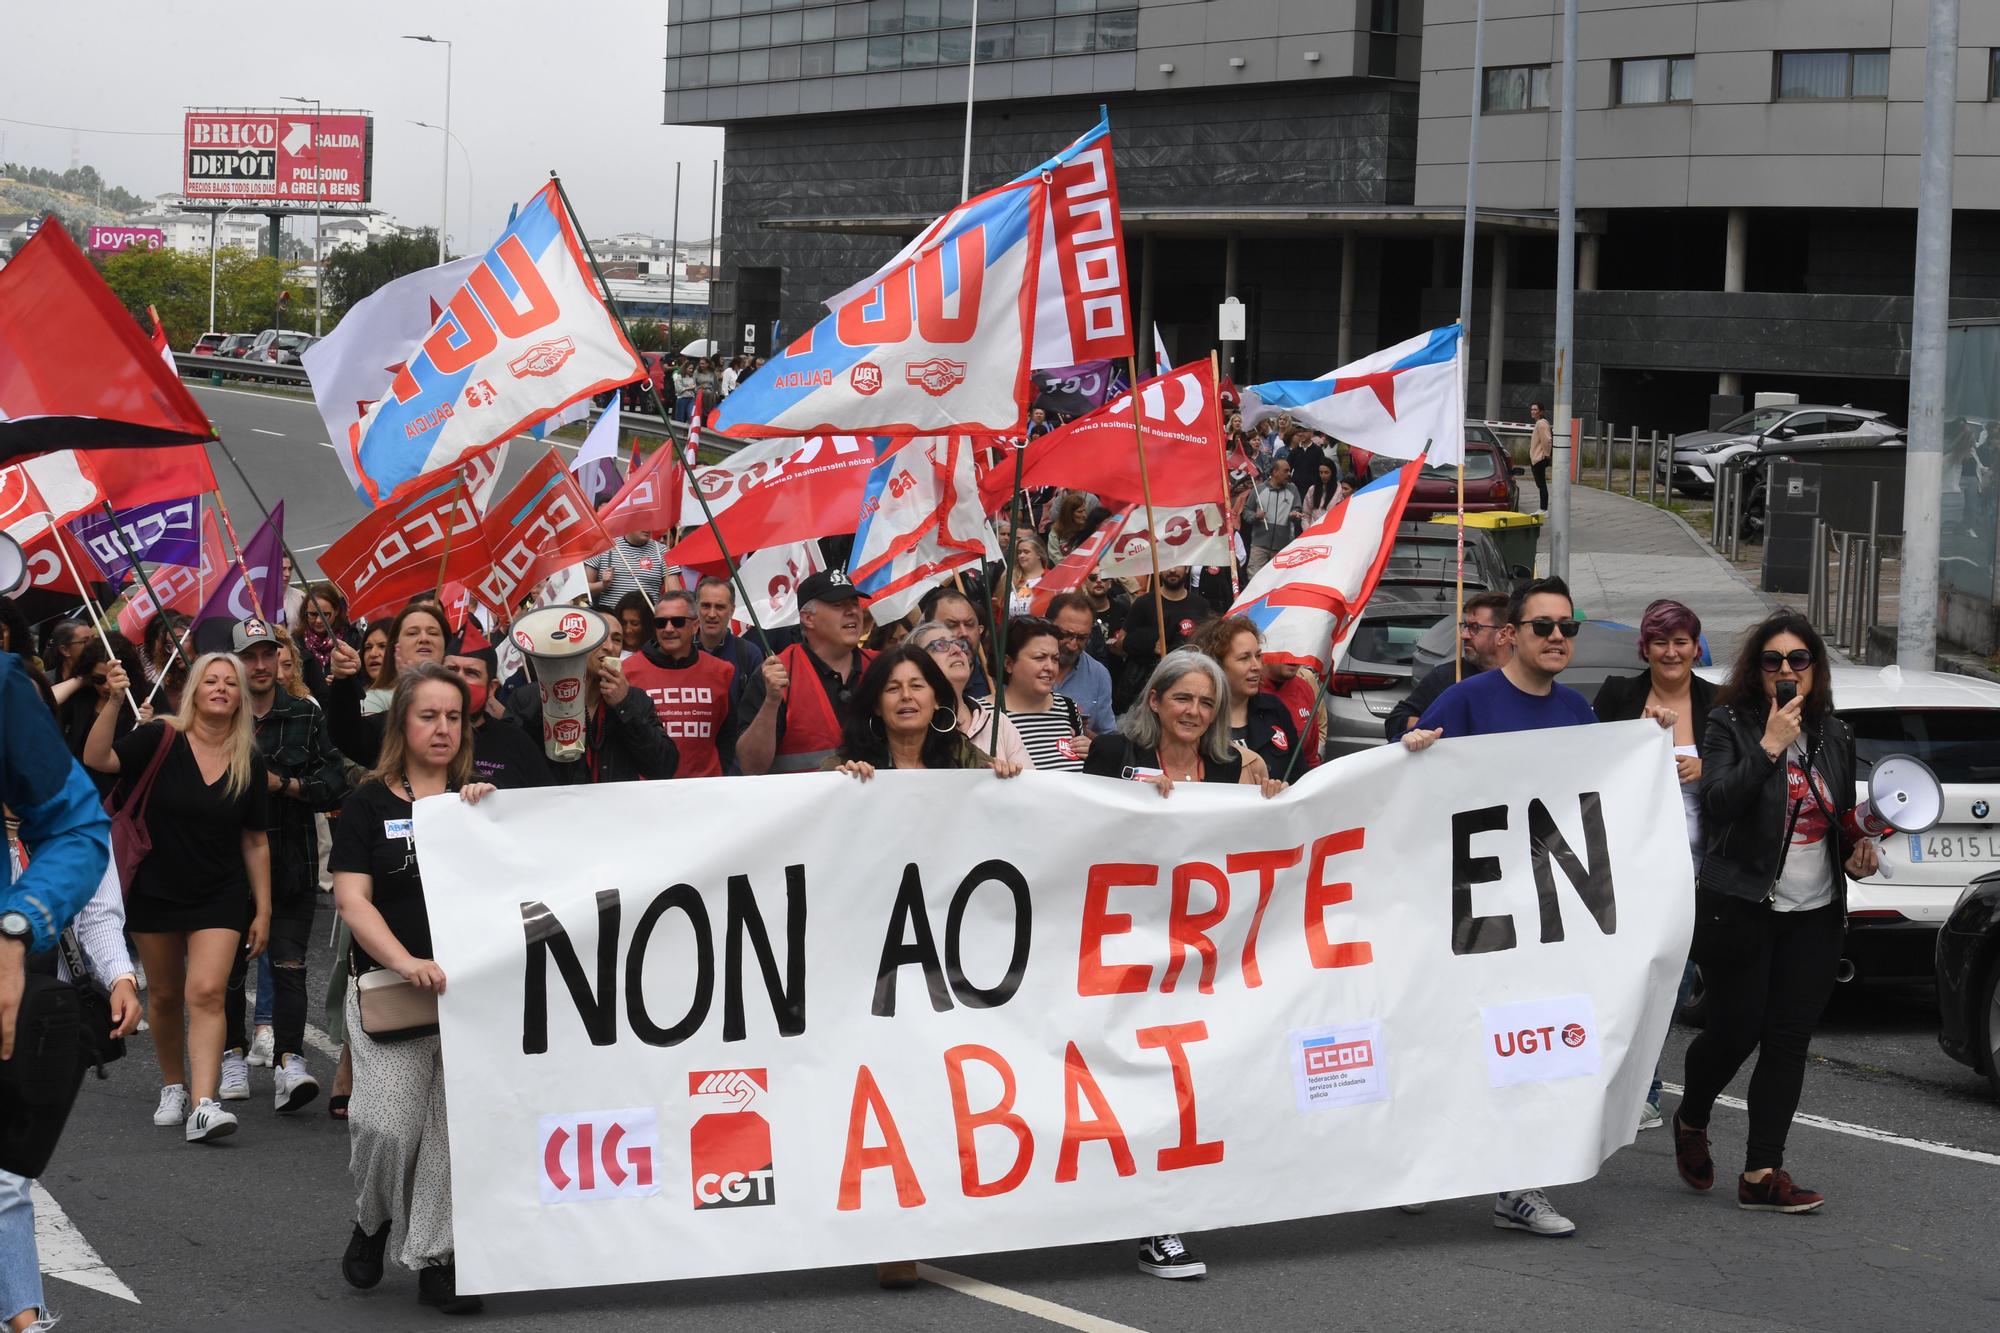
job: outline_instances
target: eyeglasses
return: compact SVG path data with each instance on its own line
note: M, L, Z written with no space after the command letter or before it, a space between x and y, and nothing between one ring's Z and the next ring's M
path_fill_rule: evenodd
M1459 622L1460 630L1470 633L1495 630L1501 627L1497 624L1469 620Z
M1069 633L1059 632L1056 636L1060 643L1085 643L1089 637L1089 631L1075 633Z
M1553 634L1558 634L1565 639L1572 639L1578 634L1582 622L1575 618L1556 619L1545 617L1538 617L1531 620L1513 622L1518 626L1526 626L1539 638L1548 638Z
M1814 664L1815 658L1810 650L1802 648L1782 654L1776 651L1766 651L1762 653L1759 660L1762 669L1765 673L1774 674L1787 664L1796 673L1803 672Z
M655 620L657 625L678 629L686 626L692 621L693 617L682 615L676 616L657 616Z
M934 655L943 655L955 652L969 657L972 653L972 646L969 640L963 637L950 636L934 638L924 645L925 649Z

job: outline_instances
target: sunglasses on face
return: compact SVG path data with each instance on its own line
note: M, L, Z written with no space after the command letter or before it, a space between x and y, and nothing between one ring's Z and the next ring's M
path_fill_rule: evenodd
M1796 673L1803 672L1813 665L1815 659L1810 650L1800 648L1782 654L1776 651L1764 651L1759 658L1762 670L1766 673L1775 674L1787 665Z
M1573 639L1579 632L1582 621L1575 618L1556 619L1545 617L1538 617L1531 620L1513 622L1518 626L1524 626L1531 630L1536 637L1545 639L1557 633L1564 639Z
M693 617L682 615L675 616L657 616L655 620L657 625L677 629L685 627L692 621Z

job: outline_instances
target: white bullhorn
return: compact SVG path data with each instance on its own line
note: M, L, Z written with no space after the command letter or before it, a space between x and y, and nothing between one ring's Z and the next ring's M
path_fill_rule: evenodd
M529 660L540 690L543 711L545 752L552 762L575 762L585 755L586 679L592 654L607 638L609 628L598 614L571 606L553 606L527 612L514 621L510 639Z
M1942 816L1942 784L1928 765L1910 754L1886 755L1876 761L1868 781L1868 796L1863 808L1857 811L1863 829L1872 836L1882 836L1892 832L1908 834L1925 832L1937 824Z
M15 539L4 533L0 533L0 596L17 596L30 585L31 575L21 546Z

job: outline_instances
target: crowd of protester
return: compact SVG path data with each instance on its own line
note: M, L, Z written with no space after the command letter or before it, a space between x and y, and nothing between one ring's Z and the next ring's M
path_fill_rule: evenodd
M227 651L190 656L184 619L159 615L138 644L74 618L54 621L40 637L0 598L0 673L46 714L47 743L79 759L101 795L150 836L149 850L109 872L89 963L123 1032L139 1023L138 989L162 1081L153 1123L205 1145L240 1131L252 1066L271 1068L274 1113L295 1115L320 1095L308 1056L307 937L327 892L341 928L321 1022L343 1050L325 1105L350 1127L355 1217L341 1272L358 1289L377 1285L389 1257L417 1272L420 1301L457 1313L480 1305L455 1289L445 1095L434 999L449 983L433 954L411 812L415 800L451 792L472 803L494 789L832 770L865 783L883 769L984 769L1005 780L1030 769L1138 780L1166 797L1182 782L1250 785L1269 798L1320 761L1322 721L1313 673L1267 653L1255 623L1227 612L1240 580L1352 489L1337 448L1313 432L1284 424L1233 436L1249 568L1166 568L1151 582L1092 576L1031 615L1035 580L1104 518L1093 495L1029 495L1006 561L954 576L900 621L880 625L838 568L801 580L796 626L745 634L732 581L666 565L667 535L636 534L585 570L588 599L608 631L586 667L583 754L559 763L543 749L540 690L519 665L510 673L478 624L429 595L364 625L329 583L300 587L283 623L237 622ZM1549 578L1466 602L1459 658L1418 682L1385 731L1417 755L1442 738L1648 716L1671 730L1699 890L1693 961L1706 968L1713 1018L1687 1055L1686 1092L1672 1120L1679 1174L1696 1190L1713 1186L1708 1111L1751 1053L1758 1057L1740 1202L1747 1208L1802 1212L1821 1202L1782 1169L1808 1041L1838 960L1844 875L1872 869L1872 847L1844 831L1853 791L1853 742L1832 712L1824 646L1805 620L1781 615L1754 630L1721 691L1693 675L1701 625L1686 606L1657 602L1639 628L1643 672L1608 684L1593 706L1560 683L1578 624L1566 587ZM1550 1237L1576 1230L1539 1189L1499 1195L1494 1224ZM1184 1238L1166 1233L1140 1243L1140 1268L1168 1278L1206 1271ZM0 1282L6 1311L40 1311L40 1289ZM910 1264L883 1265L885 1286L914 1280ZM1662 1125L1657 1077L1640 1125ZM0 1187L0 1244L18 1226Z

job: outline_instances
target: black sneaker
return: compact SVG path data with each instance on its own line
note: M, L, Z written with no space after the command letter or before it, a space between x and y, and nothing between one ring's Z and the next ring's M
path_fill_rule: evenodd
M427 1265L419 1271L419 1301L420 1305L435 1306L444 1314L467 1314L483 1310L483 1299L476 1295L459 1295L456 1290L455 1263L449 1262Z
M344 1253L341 1266L344 1278L354 1288L365 1290L375 1287L383 1277L383 1258L392 1224L385 1221L372 1237L357 1223Z
M1138 1266L1141 1272L1165 1279L1184 1279L1205 1276L1206 1264L1192 1254L1178 1234L1171 1233L1148 1238L1140 1243Z

